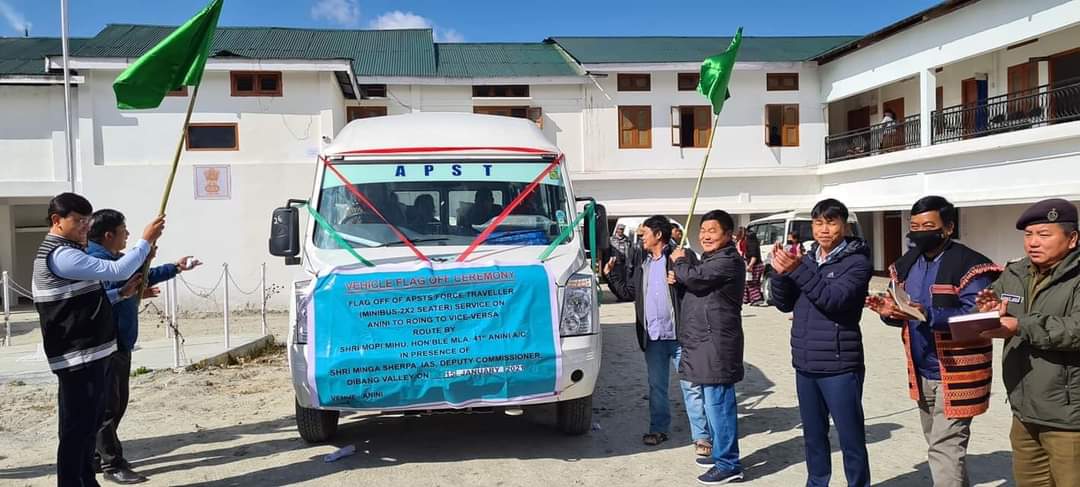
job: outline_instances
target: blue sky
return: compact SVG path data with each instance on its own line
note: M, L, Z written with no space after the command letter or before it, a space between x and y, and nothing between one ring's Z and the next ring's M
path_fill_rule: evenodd
M741 0L658 1L622 0L548 0L532 2L476 0L406 1L366 0L226 0L220 25L241 25L346 28L393 28L429 26L435 29L437 40L481 42L500 41L539 41L549 36L564 35L644 36L649 35L729 35L741 24L745 35L843 35L868 33L938 2L934 0L911 0L869 3L864 0L774 0L766 3ZM179 24L206 4L209 0L71 0L70 25L72 36L91 37L108 23ZM21 36L23 26L29 25L31 36L59 36L59 0L0 0L0 36Z

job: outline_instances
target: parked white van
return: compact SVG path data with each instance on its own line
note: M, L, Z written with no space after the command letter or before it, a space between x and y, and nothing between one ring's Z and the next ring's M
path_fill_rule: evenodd
M747 227L747 231L755 234L760 244L761 254L767 269L771 269L771 252L774 245L778 242L785 242L788 234L792 232L796 233L801 244L808 250L813 241L812 221L810 211L790 211L772 215L752 221ZM863 233L855 213L851 211L848 218L850 235L863 237Z
M328 441L335 434L340 412L425 414L437 411L463 412L501 410L515 416L524 407L555 403L558 428L568 434L584 434L591 427L592 397L601 362L601 332L599 324L598 280L586 252L593 237L595 247L606 250L609 232L603 207L594 203L593 222L578 213L580 199L576 197L560 151L530 120L463 113L418 113L356 120L347 125L313 165L314 184L308 200L293 200L274 212L270 241L271 253L303 268L303 276L292 283L288 356L296 400L296 420L301 437L310 442ZM492 294L491 302L440 304L447 296L469 294L440 279L485 266L498 269L539 269L544 287L535 291L550 298L550 324L543 339L515 328L514 316L527 316L524 309L509 309L514 297ZM421 309L402 305L378 307L379 286L404 279L381 279L372 284L353 282L339 289L354 308L334 322L320 311L334 291L333 280L359 277L382 270L431 276L427 284L398 296L403 304L425 295L440 311L423 318L438 325L412 326L392 316ZM511 371L526 372L534 344L555 344L542 361L551 387L541 394L512 392ZM468 347L451 345L484 338L532 340L517 354L476 356ZM390 333L400 321L400 341L334 343L330 351L316 349L358 327ZM375 362L376 352L401 345L401 363ZM337 369L319 371L318 360L324 354L338 354ZM471 304L496 306L486 313L459 315L457 310ZM379 388L391 380L399 381L398 396L385 397ZM330 396L320 390L339 374L349 378L335 385L336 395ZM480 319L506 330L473 331ZM499 277L506 273L486 271L463 278ZM435 343L445 347L416 350L412 347ZM510 289L517 285L511 277L502 281ZM386 320L362 318L376 312ZM299 218L307 220L301 236Z

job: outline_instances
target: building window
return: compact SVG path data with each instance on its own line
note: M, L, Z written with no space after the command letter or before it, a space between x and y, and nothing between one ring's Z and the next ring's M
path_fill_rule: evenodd
M238 127L236 123L198 123L189 125L186 136L187 150L194 151L233 151L238 150Z
M167 92L165 96L171 96L184 97L188 96L188 91L187 86L182 86L177 89Z
M650 74L633 74L619 73L617 76L617 91L642 91L644 92L651 91L651 79Z
M672 132L672 145L677 147L692 148L707 148L711 130L711 106L675 106L671 108Z
M384 84L361 84L357 86L360 90L361 98L365 99L374 98L385 98L387 95L387 86Z
M543 128L543 119L541 107L517 106L474 106L474 113L479 114L506 116L512 117L529 119L535 123L539 128Z
M700 78L700 73L678 73L678 91L696 91Z
M387 107L383 106L351 106L347 108L347 123L357 119L385 116L387 115Z
M766 145L772 147L791 147L799 145L799 106L795 104L771 104L766 106Z
M797 91L799 88L799 77L798 73L767 73L767 91Z
M620 106L618 110L619 122L619 149L632 149L651 148L651 106Z
M529 85L473 85L473 98L526 98L530 96Z
M236 97L251 96L263 96L278 97L282 96L282 76L280 72L230 72L231 78L232 96Z

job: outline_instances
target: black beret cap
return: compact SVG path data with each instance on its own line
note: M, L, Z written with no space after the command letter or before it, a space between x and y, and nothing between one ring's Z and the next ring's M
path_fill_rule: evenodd
M1035 224L1056 223L1078 223L1078 212L1076 206L1066 200L1057 198L1040 201L1034 204L1027 209L1019 218L1016 223L1017 230L1024 230L1027 226Z

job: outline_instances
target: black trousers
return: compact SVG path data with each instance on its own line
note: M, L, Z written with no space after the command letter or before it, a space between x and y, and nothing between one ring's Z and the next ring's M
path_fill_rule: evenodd
M57 372L59 387L58 393L59 419L59 444L57 454L57 483L59 487L99 487L92 465L92 459L95 448L95 439L104 409L107 385L108 368L111 362L109 358L103 358L79 367L75 370L64 370Z
M131 369L131 351L116 351L110 359L109 373L106 382L106 395L104 411L97 434L95 460L99 462L103 471L107 472L120 468L127 468L127 463L124 458L122 446L117 434L119 424L126 411L129 400L129 381Z

